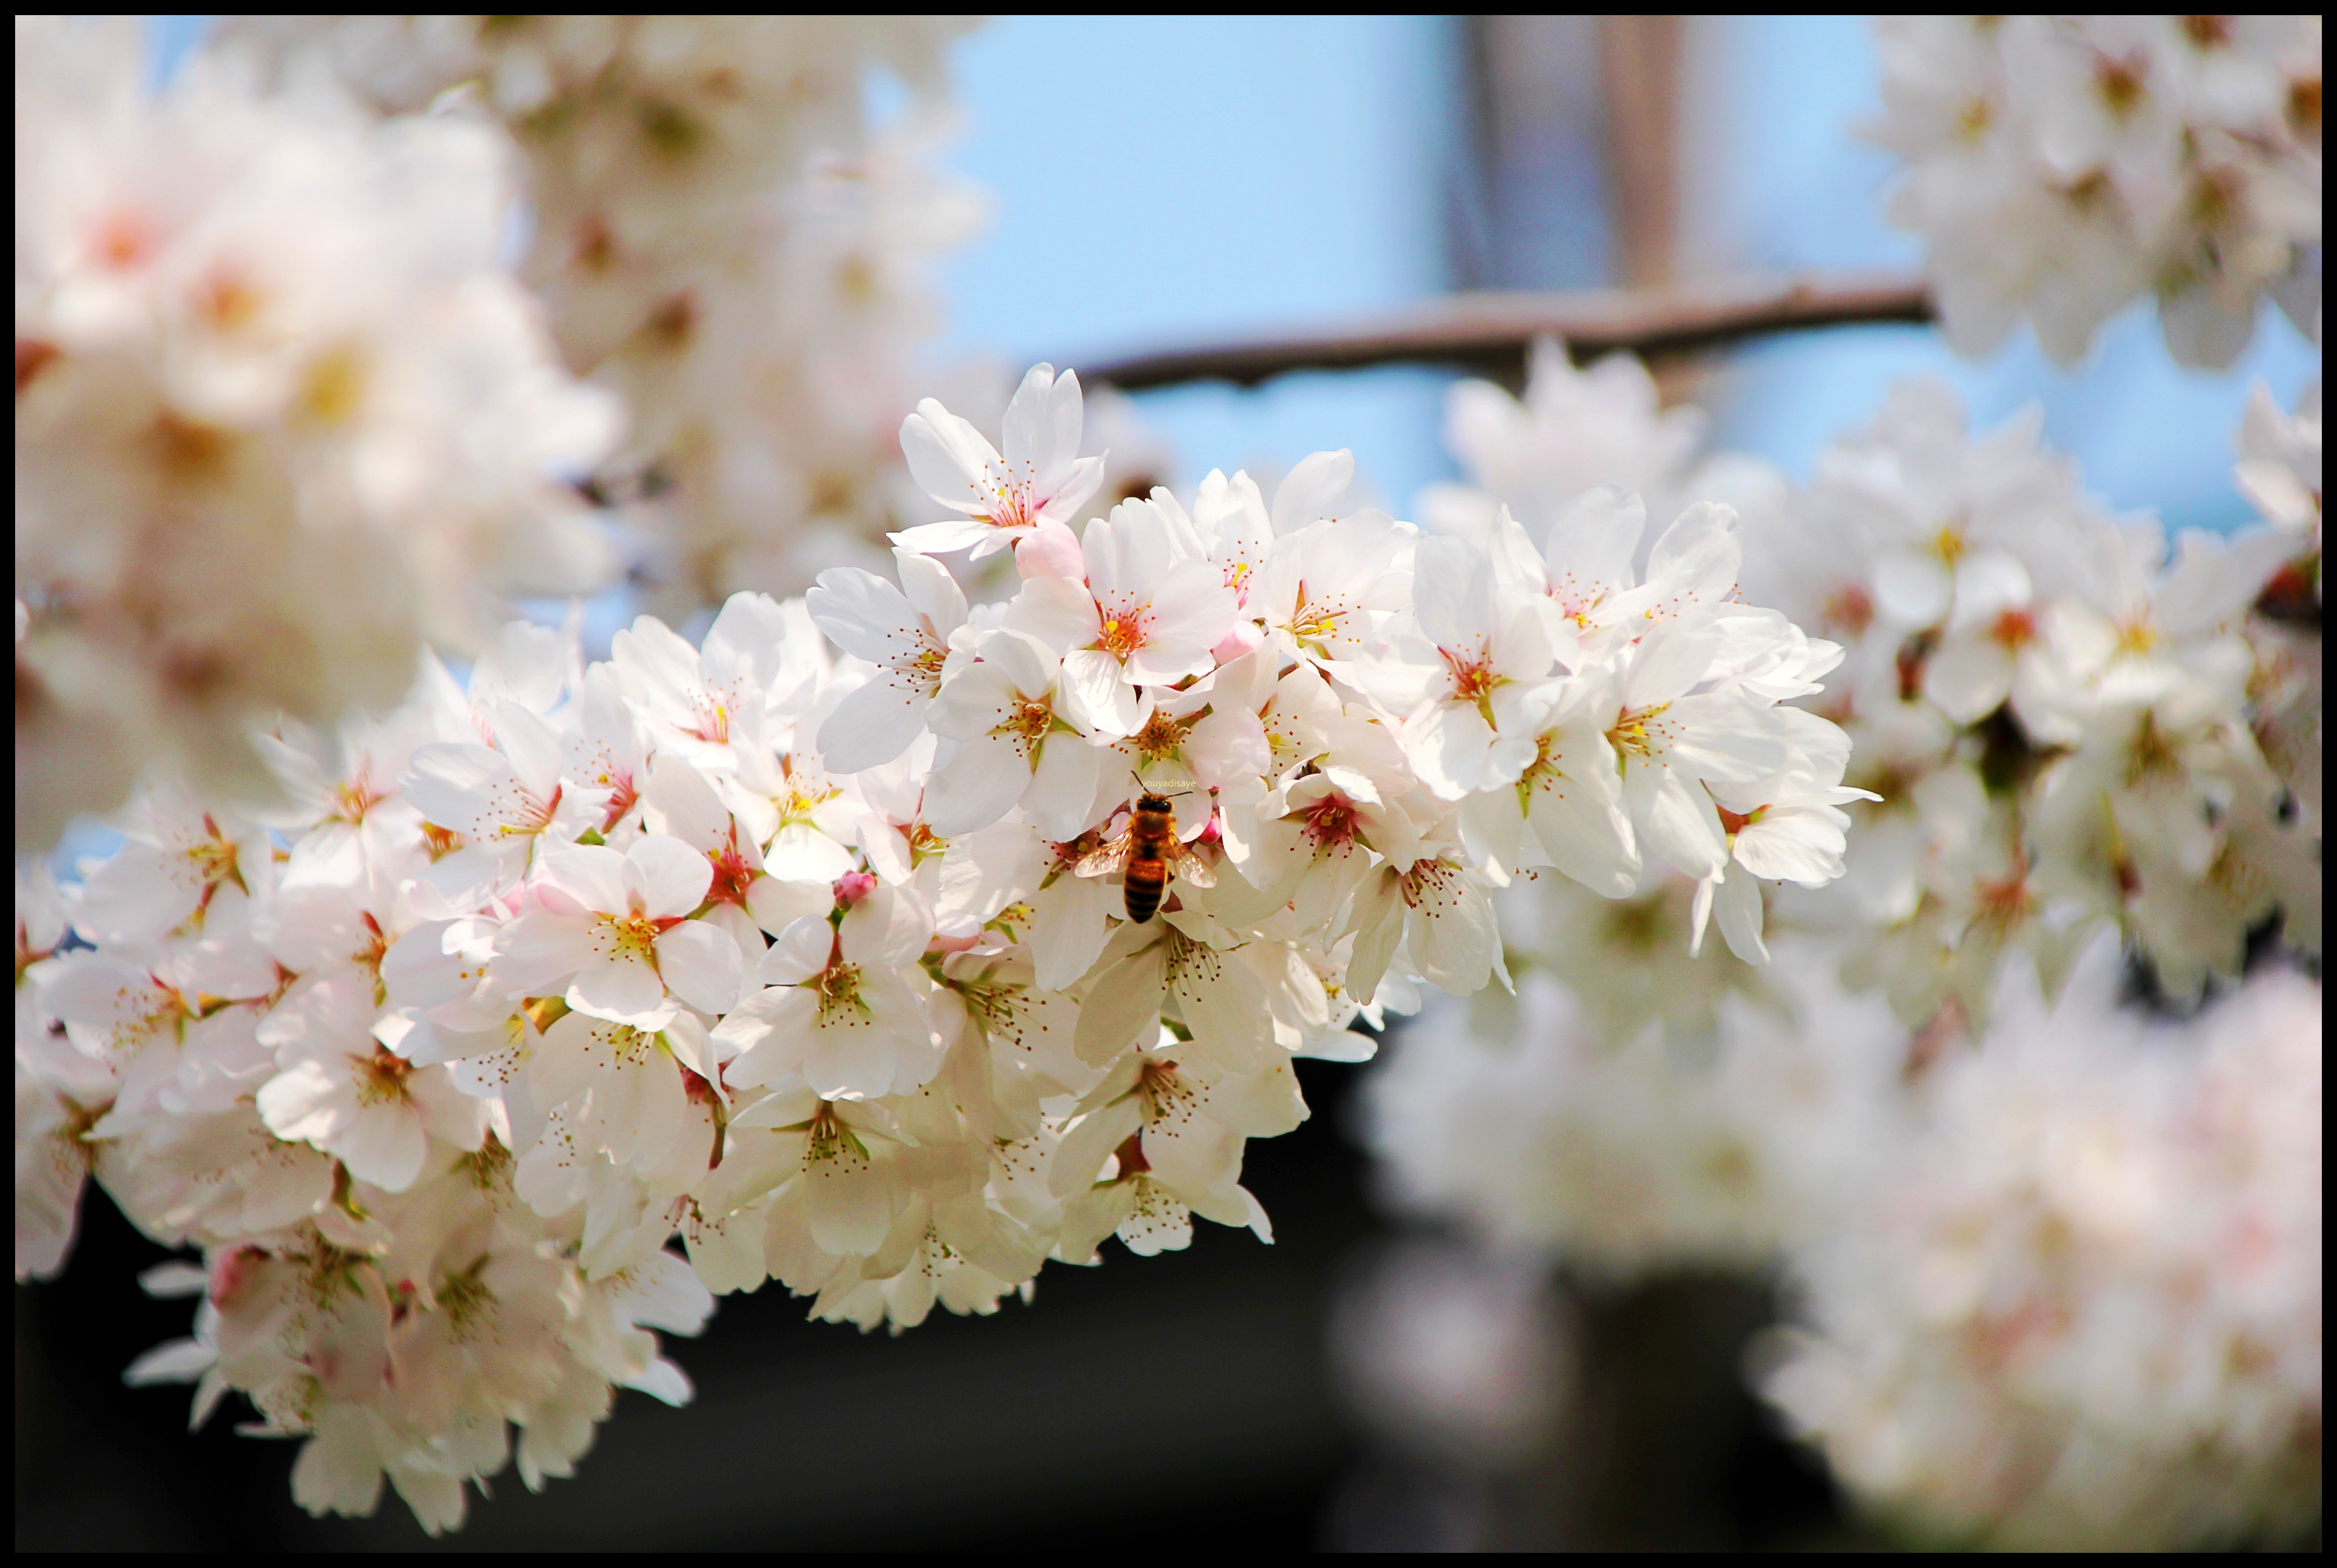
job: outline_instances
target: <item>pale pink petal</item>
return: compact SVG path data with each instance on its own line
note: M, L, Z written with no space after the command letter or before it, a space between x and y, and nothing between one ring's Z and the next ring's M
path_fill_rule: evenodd
M594 958L580 969L564 995L569 1006L580 1012L646 1029L660 1027L672 1016L677 1005L667 997L664 986L657 973L642 959L629 953L618 952Z
M356 1177L390 1191L406 1191L420 1175L428 1147L420 1115L402 1102L358 1108L348 1127L335 1140L331 1152Z
M1636 710L1674 701L1705 676L1722 641L1719 630L1706 615L1665 623L1646 634L1636 651L1636 657L1625 678L1624 707Z
M1734 844L1734 858L1756 877L1765 880L1796 882L1812 887L1822 886L1841 873L1846 838L1843 828L1821 811L1787 808L1766 813L1737 832Z
M798 918L783 929L765 954L756 972L758 980L768 985L797 985L826 969L836 945L836 932L823 912Z
M777 936L796 921L808 915L823 918L835 901L831 882L791 881L767 876L754 879L748 891L748 911L763 931Z
M895 1205L889 1183L865 1159L839 1158L817 1162L803 1175L808 1220L813 1239L822 1250L841 1258L872 1255L882 1246L892 1221Z
M911 890L879 887L844 916L838 933L845 959L855 965L896 966L914 962L925 950L934 930L934 917L922 898Z
M1641 866L1633 831L1610 784L1603 788L1593 779L1545 773L1535 779L1530 817L1536 839L1551 864L1563 874L1607 897L1627 897L1637 887Z
M988 492L984 480L998 455L968 422L948 411L930 397L905 417L898 436L903 453L918 487L943 505L973 514L986 514L994 499Z
M1138 723L1138 695L1124 680L1121 665L1109 652L1085 648L1067 654L1062 662L1061 681L1063 716L1091 732L1116 738L1130 733Z
M850 851L810 823L791 822L781 828L766 853L764 864L768 876L786 881L830 883L854 867Z
M1022 799L1034 825L1043 836L1057 841L1070 840L1090 825L1104 751L1071 735L1058 733L1048 740Z
M1758 965L1767 964L1769 956L1763 939L1764 909L1758 882L1753 877L1742 874L1727 877L1718 887L1714 897L1714 914L1732 953L1745 963Z
M347 1086L336 1079L321 1062L302 1060L259 1088L256 1105L269 1130L286 1142L315 1142L329 1139L343 1126L351 1103Z
M738 1054L724 1069L724 1078L732 1088L751 1088L777 1082L798 1069L816 1016L816 999L808 991L793 985L768 989L750 997L712 1031L712 1039L738 1049Z
M898 759L924 730L930 697L924 677L880 670L860 687L846 693L817 730L816 744L825 765L835 774L856 773Z
M495 936L493 970L496 985L509 995L545 995L573 974L593 954L592 933L599 922L598 916L557 914L540 910L522 916L503 927Z
M627 906L626 857L613 849L597 846L569 846L547 852L543 862L542 881L543 891L565 896L572 911L623 912ZM547 907L554 906L547 897Z
M2002 704L2012 691L2016 667L2015 658L2001 643L1986 636L1960 636L1943 642L1923 664L1922 694L1958 725L1977 723Z
M686 916L704 903L713 870L705 854L673 838L662 834L643 836L627 850L625 859L639 877L642 902L640 912L652 919Z
M721 1014L737 1004L744 965L738 946L728 935L699 921L687 921L663 933L656 942L660 971L667 985L683 1003L702 1012Z
M1031 782L1032 773L1019 747L1005 739L986 736L969 741L933 776L924 794L924 818L931 829L945 838L968 833L994 823L1009 810ZM1058 738L1077 744L1075 737Z
M947 568L925 556L896 550L894 555L902 592L913 607L923 615L935 633L944 639L967 619L967 604L964 595Z
M1057 655L1095 643L1100 638L1100 622L1095 602L1083 582L1051 575L1028 577L1002 613L1002 625L1036 639ZM1043 676L1034 680L1035 671L1015 670L1015 683L1025 691L1039 691ZM985 660L995 656L986 642L983 651Z
M1692 776L1721 781L1745 781L1764 777L1785 767L1791 754L1784 725L1774 719L1771 712L1731 693L1715 693L1680 699L1669 706L1659 720L1668 743L1664 760Z
M896 586L874 573L857 567L839 567L822 572L806 599L807 610L818 628L845 652L880 665L915 656L923 644L919 633L920 615ZM924 560L922 556L909 555L907 560Z
M1703 877L1720 870L1726 859L1726 843L1715 808L1700 787L1692 787L1666 768L1636 764L1628 769L1624 783L1624 800L1644 848L1657 853L1686 876Z

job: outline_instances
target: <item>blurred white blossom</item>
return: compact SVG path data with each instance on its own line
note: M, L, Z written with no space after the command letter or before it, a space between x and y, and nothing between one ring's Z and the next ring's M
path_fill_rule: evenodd
M1469 1007L1440 1004L1413 1026L1369 1084L1369 1142L1386 1168L1403 1210L1459 1218L1494 1246L1561 1259L1595 1276L1622 1279L1683 1267L1762 1268L1788 1240L1824 1224L1893 1138L1903 1117L1898 1089L1906 1038L1882 1002L1841 992L1822 953L1781 949L1765 1001L1737 993L1718 1003L1716 1037L1700 1041L1651 1021L1638 1028L1607 1029L1558 975L1536 970L1522 976L1511 1036L1489 1038L1471 1026Z
M932 515L901 481L896 431L914 396L913 349L941 325L926 274L932 261L972 235L984 211L977 195L938 166L953 122L945 103L943 50L971 24L962 17L675 16L243 16L222 29L228 48L257 54L289 80L323 68L382 113L406 119L451 96L506 128L517 147L530 205L522 276L540 292L569 366L622 396L634 413L631 436L597 475L650 545L637 569L656 606L678 619L740 590L794 592L838 559L880 564L874 535L891 521ZM881 66L913 90L913 105L881 129L865 113L866 77Z
M1928 269L1951 342L1969 356L1989 351L2025 318L2056 361L2080 360L2102 323L2141 294L2156 297L2168 349L2185 365L2226 367L2252 337L2261 300L2269 294L2317 341L2320 318L2322 23L2318 16L1901 16L1878 19L1884 115L1867 133L1906 161L1888 204L1892 220L1929 241Z
M231 65L198 58L160 98L143 95L134 26L19 18L16 34L16 495L17 831L19 846L49 844L71 812L112 809L150 762L179 770L214 794L252 798L268 779L246 737L281 712L314 725L397 700L426 641L467 650L484 637L503 595L588 591L607 575L611 555L560 473L582 473L620 435L614 400L568 380L532 300L498 261L513 173L493 132L454 116L376 124L326 87L261 94Z
M1765 1387L1795 1426L1819 1441L1854 1494L1946 1538L2009 1546L2152 1549L2293 1538L2317 1524L2321 1501L2322 1253L2321 987L2291 973L2266 973L2190 1024L2166 1024L2116 1004L2116 945L2101 943L2052 1006L2026 975L2009 975L1994 1027L1932 1069L1921 1130L1897 1142L1830 1230L1807 1238L1796 1255L1810 1328L1779 1333L1768 1348Z
M2318 831L2260 742L2286 700L2277 631L2260 606L2307 549L2296 530L2265 525L2226 537L2186 531L2171 550L2155 517L2116 517L2081 491L2074 465L2039 447L2034 414L1973 437L1952 395L1933 383L1897 387L1875 424L1821 455L1815 482L1782 511L1751 551L1754 591L1847 644L1844 675L1815 707L1845 727L1853 749L1848 780L1882 797L1849 832L1845 877L1816 894L1789 888L1775 901L1784 918L1843 936L1850 979L1886 989L1910 1025L1925 1025L1944 1004L1983 1018L2005 956L2024 951L2052 985L2092 930L2111 923L2141 952L2171 1000L2195 1005L2211 981L2236 978L2251 932L2277 918L2291 946L2318 952Z

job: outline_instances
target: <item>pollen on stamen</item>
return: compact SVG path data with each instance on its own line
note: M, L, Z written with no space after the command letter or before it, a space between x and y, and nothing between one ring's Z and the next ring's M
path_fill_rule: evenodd
M1999 615L1990 629L1990 638L2009 651L2017 651L2035 641L2039 633L2035 617L2026 609L2009 609Z

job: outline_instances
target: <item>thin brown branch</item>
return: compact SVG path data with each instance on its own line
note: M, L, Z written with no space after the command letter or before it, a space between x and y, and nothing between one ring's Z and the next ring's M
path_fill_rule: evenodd
M1514 377L1532 340L1550 334L1564 339L1578 360L1624 348L1651 358L1693 353L1750 337L1844 325L1930 322L1935 315L1921 280L1905 274L1832 272L1649 289L1539 293L1481 293L1453 296L1345 327L1276 339L1178 349L1077 364L1082 377L1130 390L1217 379L1250 387L1294 371L1361 368L1391 364L1439 364Z

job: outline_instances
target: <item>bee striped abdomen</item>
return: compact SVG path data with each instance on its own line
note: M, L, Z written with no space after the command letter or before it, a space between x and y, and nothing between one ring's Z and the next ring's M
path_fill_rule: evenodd
M1168 873L1163 859L1140 859L1132 856L1126 864L1123 875L1123 894L1125 909L1129 919L1138 924L1146 923L1155 915L1161 902Z
M1149 793L1142 795L1130 815L1129 831L1129 848L1123 873L1124 906L1130 920L1140 925L1149 920L1159 908L1168 876L1167 851L1176 842L1173 808L1167 798Z

